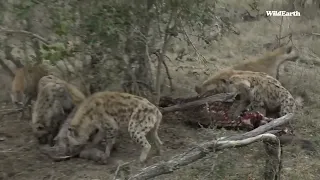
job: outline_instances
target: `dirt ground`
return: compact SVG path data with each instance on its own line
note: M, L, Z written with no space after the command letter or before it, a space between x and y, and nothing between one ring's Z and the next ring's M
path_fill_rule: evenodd
M117 167L116 163L126 162L137 160L140 154L140 147L132 142L131 141L126 134L119 137L119 141L121 141L113 153L109 165L100 165L92 161L88 161L80 159L73 159L61 162L54 162L46 156L40 153L37 148L38 146L32 135L32 131L29 125L29 121L28 117L22 120L18 120L18 115L10 115L5 117L1 120L0 129L0 173L0 179L15 179L19 180L38 179L113 179L112 175ZM170 119L164 119L159 135L164 143L163 150L163 156L159 157L154 156L154 152L150 153L153 157L144 165L149 165L161 160L166 160L178 152L180 152L196 144L200 139L193 138L195 137L201 138L198 130L189 128L185 126L181 123L175 120L170 122ZM143 167L143 165L136 162L132 162L131 171L134 172ZM9 106L4 104L2 107L10 108Z
M30 119L19 120L16 114L0 118L0 179L21 180L45 179L56 180L112 180L117 164L139 159L140 147L131 142L128 138L119 138L119 146L111 155L110 163L106 165L100 165L94 162L76 158L60 162L54 162L46 156L39 153L36 142L34 141L29 123ZM199 83L218 70L248 58L260 55L266 51L264 45L275 41L275 37L279 34L279 25L282 17L271 17L270 21L263 18L259 20L233 23L235 27L242 34L238 35L231 32L223 35L218 41L214 41L209 45L198 41L196 37L189 36L199 54L194 51L193 47L180 40L175 39L171 45L173 50L167 54L171 61L167 61L175 88L174 96L186 97L194 95L194 85ZM280 80L284 85L294 96L303 95L305 102L292 122L295 132L298 136L313 142L315 149L320 149L320 111L320 66L312 62L320 62L320 43L318 35L312 35L312 32L320 33L320 19L318 15L312 18L284 17L282 35L293 31L292 44L306 63L299 62L287 62L281 66ZM266 156L262 143L256 143L245 147L226 150L211 154L204 158L192 164L175 171L173 173L156 177L155 180L205 180L209 179L234 180L244 179L253 180L263 179L263 169ZM241 132L205 129L194 129L186 126L172 116L165 116L160 128L159 136L164 143L162 156L150 159L145 166L164 160L183 152L189 147L193 147L202 142L227 135ZM284 147L282 180L320 180L320 152L311 152L304 150L298 145L294 143ZM228 7L230 12L234 9L243 10L240 0L230 0L228 5L222 3L221 7ZM184 47L188 55L181 61L175 61L176 52ZM144 166L136 162L132 162L129 166L129 173L135 173ZM11 86L0 80L0 85L6 89ZM11 104L3 103L1 109L11 108ZM200 54L204 56L209 62L202 63ZM3 90L0 95L8 97L8 93ZM301 16L307 15L308 9ZM164 80L165 85L170 84ZM166 91L163 95L169 95Z

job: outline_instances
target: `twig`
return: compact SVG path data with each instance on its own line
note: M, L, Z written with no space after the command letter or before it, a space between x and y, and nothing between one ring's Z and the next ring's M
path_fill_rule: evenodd
M187 33L183 27L182 26L182 30L187 39L187 40L192 46L195 51L195 53L196 53L198 57L202 57L202 61L205 66L207 67L209 66L205 63L208 63L208 61L203 55L199 53L197 49L190 39Z
M1 27L0 26L0 31L7 33L12 33L25 34L25 35L33 37L38 39L44 43L45 45L49 45L50 43L44 38L39 35L38 35L34 33L28 32L30 31L20 30L12 30Z
M177 9L175 9L171 12L169 20L166 26L165 31L164 42L162 46L162 49L159 56L158 61L156 77L156 87L155 85L156 96L154 102L157 106L159 103L161 94L160 89L160 80L161 70L161 66L164 62L165 53L166 53L168 45L171 39L171 34L168 34L168 33L170 29L170 25L172 22L173 21L175 22L176 17Z
M320 33L310 33L313 35L320 36Z
M166 71L167 77L169 81L171 93L174 91L172 80L174 78L171 77L169 69L165 61L162 61L162 62L164 66ZM159 61L159 57L160 58L158 53L154 53L157 57ZM166 56L169 60L170 60L170 58Z
M233 100L236 95L237 94L227 93L221 93L223 94L218 94L207 97L202 98L198 100L185 103L181 104L174 105L169 107L162 108L161 111L164 115L164 113L172 112L180 110L183 110L201 105L206 103L219 102L219 101L222 102L233 101Z
M278 42L278 46L282 45L281 44L281 38L280 40L282 32L283 18L284 18L282 15L281 20L279 31L279 35L277 37Z
M12 111L6 112L0 115L0 121L4 116L18 113L23 111L24 109L25 108L21 108L17 109L12 109Z
M117 180L117 175L118 177L119 172L121 169L122 168L127 165L131 163L132 161L128 162L126 162L118 165L114 175L113 180Z

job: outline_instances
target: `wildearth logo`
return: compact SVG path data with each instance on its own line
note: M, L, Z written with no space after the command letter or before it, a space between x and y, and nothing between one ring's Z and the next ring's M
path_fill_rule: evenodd
M298 11L289 12L285 11L266 11L266 15L269 16L300 16L300 12Z

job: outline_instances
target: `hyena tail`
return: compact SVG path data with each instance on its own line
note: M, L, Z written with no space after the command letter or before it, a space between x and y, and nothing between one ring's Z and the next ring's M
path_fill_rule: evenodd
M163 143L160 139L158 135L158 131L160 124L162 120L162 112L161 114L160 110L157 109L156 116L157 119L152 131L153 131L154 135L154 139L155 137L154 141L156 141L156 145L158 143L160 145L164 144Z

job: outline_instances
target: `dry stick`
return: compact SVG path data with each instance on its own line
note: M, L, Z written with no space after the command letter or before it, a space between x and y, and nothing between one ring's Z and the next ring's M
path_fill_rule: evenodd
M19 113L23 111L25 109L22 108L18 108L20 109L14 109L6 110L4 111L8 111L0 115L0 121L4 116L9 115Z
M220 93L222 94L218 94L210 96L193 101L181 104L174 105L169 107L162 108L161 111L163 114L166 113L175 111L184 110L190 108L199 106L207 103L218 102L230 102L234 101L236 94L232 93Z
M279 31L279 35L277 36L278 42L279 47L281 43L281 38L280 40L282 32L283 19L283 16L282 15L281 20Z
M7 33L12 33L25 34L25 35L33 37L38 39L44 43L45 45L49 45L50 43L44 38L39 35L36 34L28 31L22 30L12 30L1 27L0 26L0 31Z
M129 180L144 180L148 179L164 174L172 173L173 171L178 169L182 166L187 165L206 156L210 152L221 150L225 148L244 146L254 142L261 139L270 139L280 141L270 134L260 135L266 132L277 126L285 124L294 116L290 114L274 120L274 122L269 123L259 127L257 129L241 135L232 136L228 138L223 138L223 140L214 140L203 143L194 148L190 148L187 152L180 154L174 157L170 160L166 162L161 162L145 168L138 173L130 177Z
M163 60L162 62L165 68L168 80L169 80L170 87L170 91L173 92L174 90L172 80L174 78L171 77L169 69L165 61ZM159 61L159 57L160 58L158 53L154 53L157 57ZM170 59L167 55L166 58L170 60Z
M121 169L122 168L127 165L131 163L132 161L128 162L126 162L118 165L116 170L114 176L113 180L117 180L117 175L118 177L119 172Z
M320 36L320 33L310 33L313 35Z
M165 61L162 61L163 64L165 68L168 80L169 80L170 88L171 94L174 90L172 80L173 79L170 74L169 69Z
M166 51L167 51L168 43L169 43L171 39L171 35L167 33L170 28L170 24L173 20L174 12L171 12L170 17L165 29L164 43L163 43L161 52L160 53L158 60L157 70L156 77L156 88L155 86L156 96L154 102L157 106L159 103L161 94L160 89L160 80L161 70L161 66L163 63Z
M208 67L208 65L206 64L208 61L203 55L199 53L197 49L190 39L187 33L183 27L182 30L188 41L192 46L196 53L198 57L202 57L204 59L202 61L205 66Z

